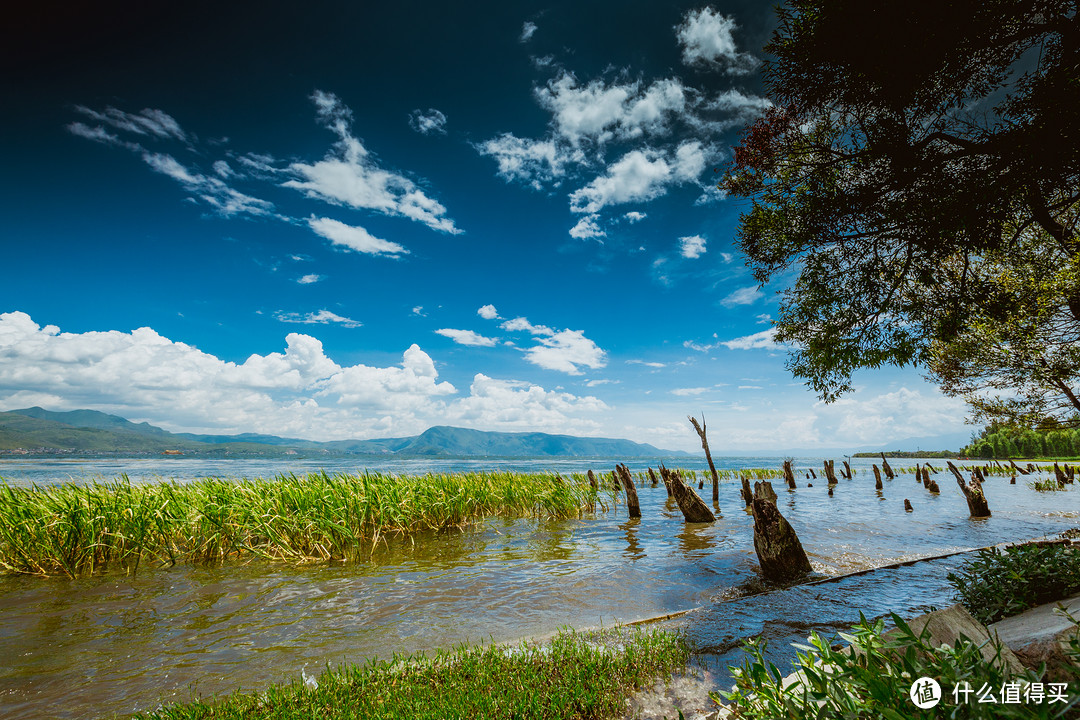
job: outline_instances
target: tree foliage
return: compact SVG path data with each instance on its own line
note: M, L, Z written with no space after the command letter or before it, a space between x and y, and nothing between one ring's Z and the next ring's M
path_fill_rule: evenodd
M783 295L776 338L793 346L788 367L830 402L849 389L856 368L920 364L949 392L966 397L985 416L1065 415L1079 408L1071 389L1080 377L1076 343L1080 336L1080 70L1080 27L1075 0L975 0L868 3L861 0L794 0L779 11L780 26L770 45L765 77L775 107L747 130L721 186L731 194L754 200L740 223L739 242L759 282L795 278Z

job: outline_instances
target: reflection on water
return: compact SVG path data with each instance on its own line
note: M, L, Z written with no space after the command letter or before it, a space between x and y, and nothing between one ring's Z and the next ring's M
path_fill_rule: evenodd
M789 589L783 593L720 602L756 576L751 519L742 506L737 482L722 486L721 517L715 523L687 525L661 488L639 487L642 519L628 519L622 503L582 518L563 521L494 519L470 529L379 540L360 564L298 568L258 563L211 568L184 567L76 580L0 577L0 716L7 718L88 718L152 708L158 704L288 681L327 665L474 641L502 641L550 633L562 626L588 627L706 606L680 620L697 646L723 668L742 636L758 632L777 639L784 658L788 641L804 639L810 625L839 629L856 621L860 609L871 615L949 602L943 578L950 561L937 561L828 584ZM1043 494L1001 478L989 478L986 489L993 517L973 522L960 491L943 483L941 496L930 495L909 476L900 476L875 493L871 474L864 470L851 481L841 480L831 498L824 483L792 491L777 485L780 507L798 532L817 572L829 575L966 548L1050 534L1078 524L1076 489ZM904 513L903 498L911 499L915 512Z

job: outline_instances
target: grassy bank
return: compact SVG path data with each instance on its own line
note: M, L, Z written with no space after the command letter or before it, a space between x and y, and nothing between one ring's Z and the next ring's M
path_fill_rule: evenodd
M528 517L570 517L585 511L596 496L584 477L563 478L555 474L478 473L402 476L377 473L327 475L323 474L244 480L205 479L188 483L133 484L125 478L80 486L71 484L44 488L0 487L0 565L6 572L75 576L118 568L134 572L141 564L210 563L244 555L299 563L352 559L384 535L464 526L491 516Z
M262 718L289 720L364 718L368 720L469 718L475 720L502 718L564 720L618 716L625 709L626 697L634 690L686 666L689 650L679 637L661 631L605 633L600 647L574 632L563 632L545 646L523 645L517 648L467 647L429 657L422 654L327 671L314 681L274 687L259 695L237 694L211 704L199 702L169 706L137 717L147 720L195 720L201 718L256 720Z

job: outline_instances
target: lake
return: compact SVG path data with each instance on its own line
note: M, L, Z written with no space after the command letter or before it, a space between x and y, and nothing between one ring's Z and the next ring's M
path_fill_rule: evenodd
M757 576L751 520L742 506L737 482L721 485L721 519L711 524L687 525L660 488L639 487L643 518L629 520L623 503L571 520L491 520L466 529L384 540L371 548L367 560L352 565L296 568L261 562L205 568L185 566L79 580L0 576L0 714L7 718L92 718L241 689L256 691L269 684L317 674L324 666L472 642L500 642L550 634L562 626L593 627L700 608L667 624L682 629L721 682L725 665L738 659L738 639L754 633L773 638L778 658L791 655L786 643L804 638L811 626L838 630L857 621L860 610L872 616L951 603L943 575L963 558L953 558L754 597L741 597ZM821 578L969 548L1053 534L1080 524L1075 486L1060 492L1038 493L1026 485L1027 478L989 477L985 489L993 517L972 521L959 488L947 473L936 476L943 492L932 496L910 475L901 475L876 492L868 460L854 461L855 479L841 481L830 498L824 480L804 480L806 468L821 469L819 459L796 459L799 489L792 491L775 482L779 508L794 526ZM75 482L126 472L133 479L270 476L282 471L356 471L356 462L312 464L263 460L217 461L181 458L143 461L3 460L0 475L13 484ZM369 468L403 473L490 469L581 471L610 471L614 459L403 460ZM779 467L776 458L721 458L719 467ZM668 458L666 463L704 471L704 460ZM657 463L653 459L627 462L634 471ZM903 499L910 499L915 512L903 512Z

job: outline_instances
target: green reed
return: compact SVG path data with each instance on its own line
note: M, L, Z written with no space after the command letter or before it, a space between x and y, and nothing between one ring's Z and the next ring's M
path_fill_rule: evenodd
M132 484L127 477L81 485L22 488L0 484L0 568L8 572L72 577L117 568L133 572L140 564L209 563L245 556L296 562L352 560L383 536L462 527L489 517L571 517L586 512L596 498L587 481L546 473L470 473L403 476L382 473L324 474L290 475L269 479L234 480L209 478L187 483Z
M259 695L235 694L213 703L194 702L174 705L136 716L145 720L193 720L197 718L243 719L274 718L288 720L364 718L368 720L468 718L478 720L505 718L564 720L618 716L624 712L629 693L687 666L688 648L680 637L661 631L608 631L597 639L567 630L542 647L526 643L514 648L466 646L429 657L422 653L324 671L315 681L274 687Z

